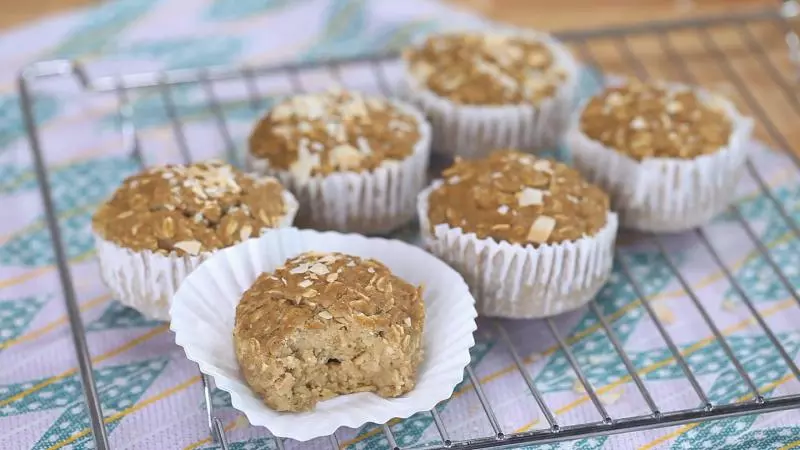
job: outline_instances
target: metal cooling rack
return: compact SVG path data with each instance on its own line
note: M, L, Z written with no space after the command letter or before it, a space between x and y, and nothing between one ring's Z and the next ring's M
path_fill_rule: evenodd
M792 30L792 20L798 13L797 2L784 2L784 9L701 18L688 21L652 22L629 27L555 33L588 63L600 69L648 78L654 68L667 68L670 72L659 76L699 84L709 83L689 67L699 62L718 74L714 82L721 83L758 120L760 137L786 151L799 170L798 150L786 133L800 117L800 108L796 88L800 55L800 42ZM287 65L278 67L210 68L102 76L92 76L78 61L51 61L34 64L24 70L18 79L21 104L65 299L96 449L106 450L109 446L84 328L60 232L48 178L48 170L33 108L33 84L47 78L75 79L84 93L115 94L123 140L140 163L144 164L144 153L133 117L130 96L142 90L157 93L172 124L173 136L186 162L192 158L186 137L187 129L176 107L173 91L180 86L195 86L205 93L206 105L228 150L236 148L226 117L226 110L215 90L216 82L243 83L255 111L264 99L257 85L259 76L286 76L293 92L305 90L300 74L308 70L325 71L335 80L342 81L341 70L353 64L368 68L385 94L393 94L383 68L398 56L392 53L366 57ZM673 411L661 411L658 398L647 388L612 327L612 321L594 301L589 305L648 407L649 413L632 417L612 417L601 400L598 387L591 384L576 359L570 345L551 319L543 320L601 418L598 422L563 425L540 393L502 321L491 322L548 425L545 429L514 433L502 428L490 401L472 367L467 367L466 378L476 393L493 433L465 440L452 439L437 409L430 410L440 441L430 448L474 449L549 442L654 428L800 407L800 394L765 398L726 341L699 296L691 287L660 236L646 236L656 247L752 394L747 400L726 404L712 403L676 345L623 258L618 258L622 272L703 406ZM697 229L696 238L722 272L795 377L800 378L800 370L735 277L704 230ZM751 89L736 65L743 59L757 62L765 74L758 86L786 99L795 115L787 122L776 121L772 105L758 100L760 95ZM800 295L735 204L729 211L799 305ZM795 237L800 238L800 228L777 199L752 161L748 161L747 172L785 221ZM229 448L222 422L215 416L208 378L202 377L209 431L213 440L223 449ZM391 448L400 449L389 425L380 427ZM732 48L723 36L732 37L740 44ZM341 445L334 434L329 442L337 450ZM284 441L276 438L277 448L284 449Z

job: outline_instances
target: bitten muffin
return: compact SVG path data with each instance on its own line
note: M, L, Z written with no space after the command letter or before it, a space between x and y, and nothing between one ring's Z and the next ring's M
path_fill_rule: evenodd
M347 91L328 91L323 93L295 96L280 102L258 122L249 139L249 161L252 168L261 173L277 176L297 197L301 205L297 224L307 227L368 234L382 234L401 226L413 218L415 197L424 186L430 148L430 128L420 113L412 107L403 103Z
M155 167L125 179L109 200L99 207L93 218L92 225L103 279L119 301L138 310L146 316L162 320L168 320L170 300L182 280L214 251L260 235L265 229L290 226L297 210L297 201L275 178L249 176L224 163L211 161L187 165L171 165Z
M577 308L588 302L606 282L612 268L613 250L617 228L617 217L609 208L609 197L600 189L584 180L578 172L561 163L510 150L498 150L481 160L460 160L443 172L443 178L421 193L418 204L423 241L431 252L451 265L462 274L476 297L479 312L485 315L518 318L546 317Z
M696 88L679 85L632 81L623 85L610 87L587 102L574 121L568 139L575 166L589 179L608 191L623 226L646 231L667 232L681 231L703 225L727 207L735 194L736 186L745 162L747 144L751 137L753 122L741 116L731 102Z
M433 128L433 151L447 155L470 157L485 156L491 149L508 147L531 150L554 147L567 128L577 86L577 64L567 49L547 34L529 31L500 31L482 32L473 31L431 35L419 44L406 50L403 55L410 101L419 106L431 120Z
M317 402L340 395L358 392L373 392L383 397L397 397L414 388L419 364L422 358L422 334L425 317L421 287L415 287L394 275L380 262L339 253L319 253L309 252L290 259L272 273L263 273L244 294L236 309L234 336L236 354L246 381L270 408L279 411L306 411L312 409Z

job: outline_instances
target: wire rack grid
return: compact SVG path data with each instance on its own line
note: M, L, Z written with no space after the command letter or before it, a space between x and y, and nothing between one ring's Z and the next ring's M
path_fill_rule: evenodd
M792 1L782 10L702 18L697 20L647 23L631 27L556 33L599 73L626 73L642 78L670 78L724 90L758 120L757 135L768 143L787 151L795 170L800 170L791 123L800 117L800 101L795 90L799 49L791 18L798 12ZM567 337L555 319L544 319L540 326L548 332L598 414L596 422L564 424L538 387L507 321L484 321L480 327L498 337L547 425L528 431L512 431L498 420L493 403L472 366L465 370L465 383L470 383L488 423L488 433L461 439L451 435L439 409L429 411L439 439L427 448L477 449L550 442L661 427L800 407L800 394L765 397L715 321L702 295L693 290L686 273L680 269L665 236L636 236L655 247L738 374L748 393L741 401L719 404L712 402L663 319L645 294L641 280L634 276L620 248L617 255L620 270L655 329L699 401L698 406L669 410L662 409L664 402L643 379L644 373L626 352L611 317L596 301L588 306L628 373L625 378L632 382L648 410L639 415L618 417L611 414L601 397L608 387L594 385L573 352L577 337ZM220 83L239 83L243 88L247 105L255 113L277 92L263 93L258 79L278 76L286 81L283 93L310 90L303 76L308 71L324 72L330 81L346 86L348 77L343 75L352 65L370 73L378 89L386 95L395 94L387 69L398 56L391 54L271 67L216 67L95 77L76 61L53 61L37 63L22 71L19 80L21 103L72 332L96 449L110 448L86 336L59 227L40 132L34 112L34 84L48 78L72 78L83 91L113 96L120 120L123 144L143 167L148 160L131 104L133 95L153 95L160 98L183 162L194 159L187 135L191 130L184 122L175 99L175 91L191 85L204 94L203 109L210 115L229 155L236 161L238 145L227 116L229 108L216 87ZM744 303L754 325L767 337L793 376L800 380L800 369L728 265L705 227L688 234L703 248ZM728 211L792 297L800 305L798 289L774 258L736 203ZM800 237L800 228L753 161L747 161L747 175L778 212L795 239ZM230 448L224 427L212 404L211 382L203 374L202 381L210 437L223 449ZM400 449L390 423L379 426L391 448ZM755 64L760 72L758 90L754 90L749 75ZM333 448L342 447L335 433L328 438ZM287 443L276 437L275 444L281 450ZM776 107L775 97L783 103Z

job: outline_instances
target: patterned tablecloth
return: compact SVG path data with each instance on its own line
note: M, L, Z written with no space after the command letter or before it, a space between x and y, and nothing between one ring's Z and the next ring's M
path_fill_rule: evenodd
M17 69L32 61L60 57L84 60L95 73L198 66L246 61L255 63L369 52L404 44L412 35L470 19L432 1L237 0L116 0L6 33L0 39L0 218L0 449L92 448L92 442L54 260L18 107L14 81ZM93 210L136 165L120 144L115 113L108 97L78 95L74 85L37 85L36 113L42 128L55 198L95 366L95 374L113 447L142 449L215 448L208 438L198 372L185 358L164 324L150 321L113 301L99 279L88 227ZM747 396L746 387L666 264L653 248L635 243L625 252L626 261L712 401L725 404ZM691 235L669 237L673 255L747 370L766 397L798 391L800 387L717 266ZM792 448L800 444L800 412L787 412L547 445L536 448L609 449L613 448L740 449ZM700 406L697 398L639 303L629 281L617 271L598 301L662 411ZM793 299L732 217L723 216L707 228L708 234L792 357L800 350L800 313ZM576 357L613 418L648 412L645 405L594 315L585 309L557 319L560 328L569 338ZM527 321L507 324L536 383L563 426L600 419L542 322ZM504 432L542 428L547 426L508 352L491 327L482 326L473 354L478 374ZM741 184L741 210L794 285L800 284L800 249L770 201L758 194L751 179ZM226 144L217 131L215 118L196 101L204 92L186 88L172 93L179 114L187 121L183 130L195 157L222 154ZM150 162L180 159L160 96L151 93L137 96L132 104ZM440 410L452 440L490 434L491 430L473 389L463 384ZM800 217L796 171L783 157L753 145L754 162L791 214ZM212 396L234 449L275 447L265 430L248 426L222 391ZM392 427L400 446L418 445L438 439L430 414L421 414ZM238 148L262 105L235 101L225 115ZM356 430L339 430L338 439L348 449L386 449L386 438L372 425ZM219 84L219 96L235 95L236 87ZM310 444L325 449L330 441L321 438ZM357 82L361 74L345 75L346 81ZM279 83L262 79L264 90ZM320 81L311 75L308 84Z

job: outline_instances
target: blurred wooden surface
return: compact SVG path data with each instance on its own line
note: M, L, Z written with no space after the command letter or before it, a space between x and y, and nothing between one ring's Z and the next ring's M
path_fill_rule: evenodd
M6 28L18 25L22 25L26 22L40 18L50 14L55 13L73 8L99 3L99 0L0 0L0 28Z
M769 6L780 5L780 0L585 0L446 0L446 2L458 5L481 13L493 19L515 24L535 27L548 30L561 30L627 24L652 20L685 18L700 15L715 14L733 10L762 9Z
M495 19L522 25L534 26L550 30L580 28L591 26L610 25L663 18L674 18L727 11L732 9L755 8L779 4L779 0L577 0L446 0L446 1L487 15ZM52 13L111 0L0 0L0 28L11 27Z
M783 33L774 23L762 22L741 27L731 26L709 30L710 41L694 30L671 33L668 39L682 56L681 62L670 58L663 45L664 41L652 35L637 36L622 41L614 39L595 40L589 45L574 50L585 60L587 49L607 72L645 76L697 83L730 96L747 113L759 119L767 118L777 126L770 130L760 119L757 128L758 136L777 146L800 147L800 127L795 126L800 115L800 102L797 95L797 71L789 60ZM444 0L462 8L478 12L498 21L548 30L566 30L628 24L652 20L678 19L736 11L757 10L780 5L780 0L603 0L599 2L595 0ZM48 14L110 0L0 0L0 29L21 24Z

